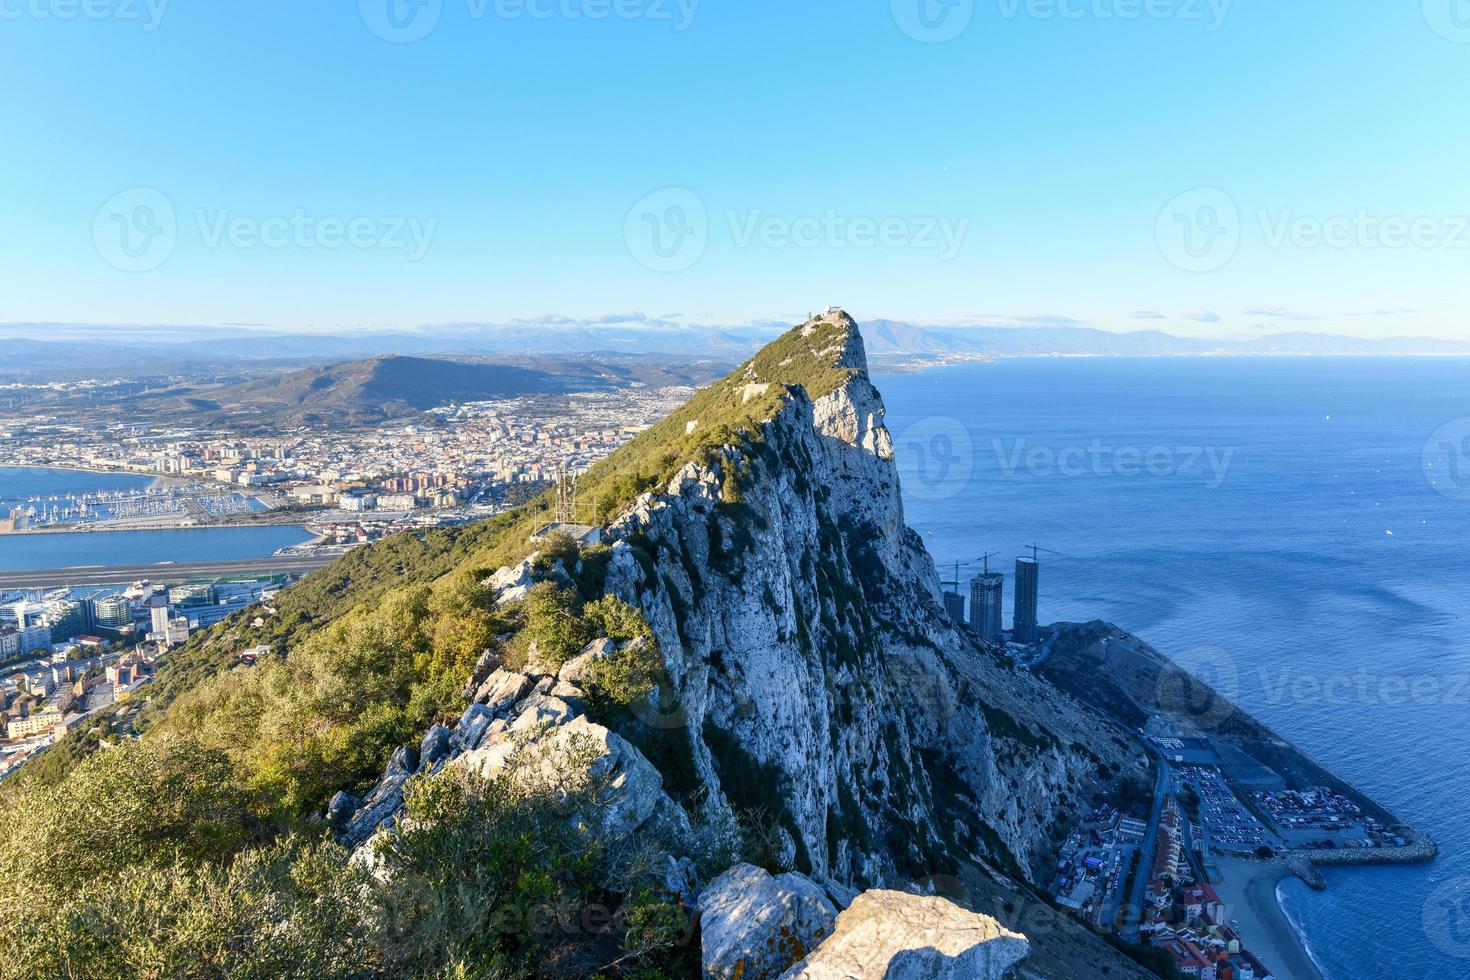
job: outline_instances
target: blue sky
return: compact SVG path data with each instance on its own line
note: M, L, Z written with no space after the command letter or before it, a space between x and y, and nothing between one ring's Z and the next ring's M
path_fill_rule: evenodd
M1462 97L1470 76L1470 0L723 0L250 0L0 0L0 86L5 91L0 182L0 322L260 324L289 328L400 326L642 311L704 324L783 319L835 302L859 315L931 322L1060 323L1216 336L1303 329L1371 335L1470 336L1470 121Z

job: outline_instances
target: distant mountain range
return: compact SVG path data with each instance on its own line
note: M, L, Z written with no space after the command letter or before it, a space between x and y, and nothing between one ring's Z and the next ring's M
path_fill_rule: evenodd
M549 356L469 360L391 355L294 370L260 367L221 373L162 375L122 385L80 389L26 388L21 403L40 415L63 410L73 421L145 417L171 426L253 432L369 426L396 419L414 419L429 423L429 410L454 404L538 395L621 390L637 386L698 388L728 372L729 363L706 358L660 358L619 355L599 357ZM155 365L135 361L135 374ZM76 370L96 373L89 363Z
M869 351L884 357L964 355L993 357L1064 356L1194 356L1217 355L1252 356L1291 355L1470 355L1470 342L1430 338L1368 339L1302 332L1275 334L1247 339L1208 339L1177 337L1160 331L1112 332L1083 327L1020 327L988 326L966 327L922 326L896 321L869 321L863 328Z
M206 327L109 327L63 324L0 324L0 376L27 370L46 372L61 368L76 370L83 366L102 373L124 368L136 370L142 357L155 364L190 368L248 363L268 364L307 363L354 360L386 355L521 358L534 355L603 356L610 358L652 354L677 359L718 359L727 366L743 359L783 328L749 327L726 329L581 323L494 325L452 324L411 331L316 333L289 333L255 329Z
M587 389L597 379L560 375L510 365L466 363L414 357L391 356L285 373L225 387L160 398L156 410L188 416L194 424L251 428L260 423L278 427L365 425L418 414L447 404Z
M149 365L159 372L204 373L252 365L264 369L363 359L388 355L516 359L545 356L599 359L606 363L645 361L650 355L674 362L689 358L728 365L741 361L789 326L775 323L720 327L681 326L633 319L612 323L560 320L505 325L449 324L421 330L303 334L230 327L116 327L38 324L0 325L0 379L130 375ZM1296 332L1241 339L1208 339L1181 337L1154 330L1119 333L1081 326L948 326L879 319L866 322L862 331L876 363L889 366L947 358L1074 356L1470 355L1470 342L1431 338L1364 339L1338 335Z

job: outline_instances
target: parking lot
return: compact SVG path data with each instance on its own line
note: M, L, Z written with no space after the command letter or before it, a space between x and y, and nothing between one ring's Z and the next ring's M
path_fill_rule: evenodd
M1253 852L1263 846L1278 848L1281 843L1275 834L1271 833L1234 794L1218 770L1208 767L1186 766L1179 769L1179 780L1194 787L1200 798L1200 818L1205 828L1211 849L1241 852Z

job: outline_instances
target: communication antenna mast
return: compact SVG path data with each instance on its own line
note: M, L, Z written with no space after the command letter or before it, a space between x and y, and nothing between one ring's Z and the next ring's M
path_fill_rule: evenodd
M576 485L576 478L565 465L560 465L557 472L557 522L566 525L575 523Z

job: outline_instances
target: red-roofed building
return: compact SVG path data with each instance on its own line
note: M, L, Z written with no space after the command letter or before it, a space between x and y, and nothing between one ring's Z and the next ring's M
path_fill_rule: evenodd
M1215 961L1196 944L1188 939L1173 938L1157 944L1172 956L1178 968L1185 976L1202 980L1219 980Z

